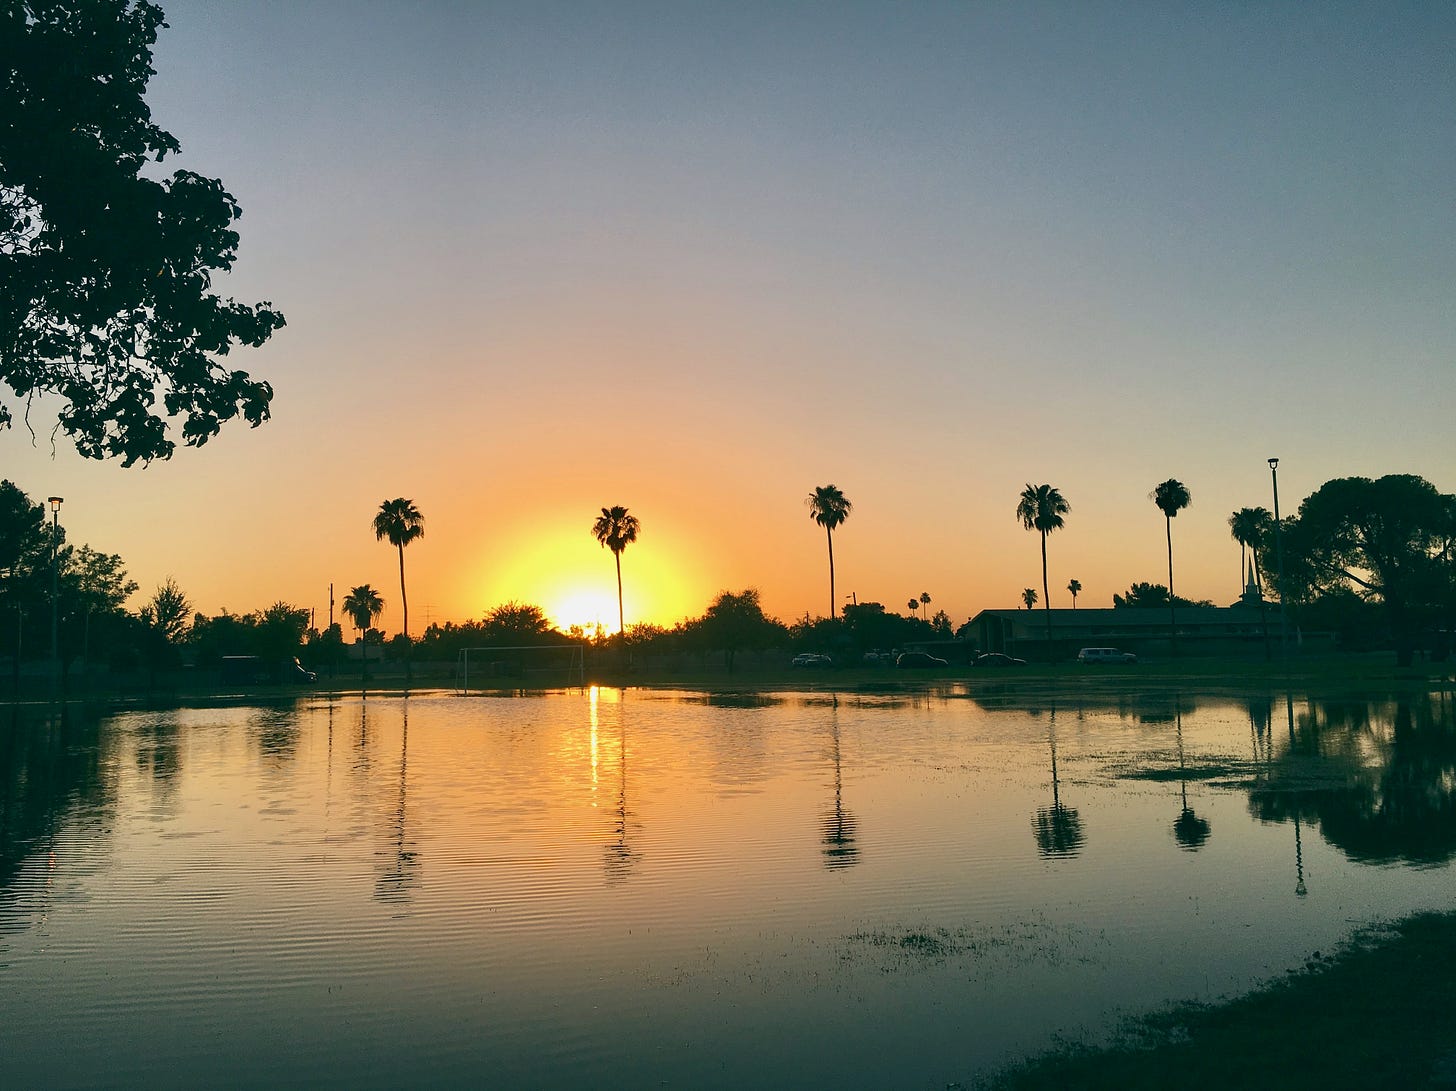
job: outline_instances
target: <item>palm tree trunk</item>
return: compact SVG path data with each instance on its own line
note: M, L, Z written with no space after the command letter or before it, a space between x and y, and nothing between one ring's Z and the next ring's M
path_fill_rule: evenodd
M614 556L616 564L619 604L619 632L621 640L625 643L626 639L623 602L622 583L620 565L620 552L615 552Z
M830 619L834 619L837 615L836 608L834 564L832 542L832 528L825 527L828 543L829 568L830 574L831 606L829 614Z
M1043 574L1043 590L1044 612L1046 627L1046 651L1048 660L1052 660L1052 643L1050 613L1049 591L1047 571L1046 542L1046 531L1041 531L1041 554Z
M412 650L409 641L408 614L408 606L406 590L403 546L401 543L398 547L401 590L401 599L403 614L403 631L406 641L405 649L406 669L406 682L407 688L412 681Z
M403 546L398 546L401 590L401 599L403 614L403 630L407 639L409 634L408 621L408 605L406 591Z
M1170 645L1173 656L1177 654L1176 635L1176 614L1173 572L1173 558L1171 540L1171 516L1165 516L1167 539L1169 583L1170 623Z

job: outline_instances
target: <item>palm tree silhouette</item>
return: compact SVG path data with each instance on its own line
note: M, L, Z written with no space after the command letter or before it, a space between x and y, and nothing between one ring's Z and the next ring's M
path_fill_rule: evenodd
M1171 478L1156 486L1150 497L1166 517L1169 582L1170 642L1172 651L1176 656L1176 612L1173 573L1173 559L1171 539L1171 519L1191 504L1191 494L1185 485L1176 479Z
M626 507L618 505L608 508L604 507L592 526L592 533L602 546L610 549L615 558L619 604L619 631L621 639L625 641L626 636L623 604L620 556L627 546L636 541L640 528L640 521L634 516L630 515Z
M1032 609L1038 600L1038 594L1034 588L1025 588L1021 595L1022 600L1028 610Z
M408 607L405 578L404 547L424 535L424 519L412 500L397 498L382 502L372 524L377 540L387 539L398 549L403 620L403 632L408 650L409 629L408 624ZM406 650L406 681L412 680L411 658Z
M1043 599L1045 611L1047 654L1051 657L1051 636L1050 603L1047 573L1046 539L1048 534L1065 526L1063 516L1070 512L1070 505L1057 489L1047 484L1035 486L1028 483L1020 496L1016 514L1025 529L1039 531L1040 537L1043 583Z
M1079 580L1074 578L1069 581L1067 589L1071 595L1073 603L1073 609L1076 610L1076 600L1078 595L1083 588Z
M918 599L922 608L921 610L922 620L925 620L925 608L929 605L932 600L928 592L922 592Z
M1241 545L1241 566L1240 583L1241 589L1247 576L1247 554L1252 551L1256 582L1262 588L1262 576L1259 570L1259 549L1267 533L1272 527L1272 514L1263 507L1246 508L1231 513L1228 522L1232 538Z
M367 583L350 589L343 599L342 609L360 632L361 658L361 677L367 681L367 647L366 638L368 630L383 611L384 601L376 590Z
M826 529L829 559L831 609L829 618L837 617L837 603L834 590L834 566L832 540L833 531L845 521L852 512L852 504L834 484L816 487L806 500L812 519Z
M919 606L919 601L915 598L908 599L907 607L912 619L914 618Z

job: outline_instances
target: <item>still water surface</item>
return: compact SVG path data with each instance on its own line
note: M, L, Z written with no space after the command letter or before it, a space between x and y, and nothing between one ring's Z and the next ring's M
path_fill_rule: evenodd
M10 724L0 741L0 1086L316 1085L718 1086L753 1084L944 1087L1049 1046L1056 1034L1098 1034L1169 999L1220 998L1282 974L1366 924L1453 904L1456 839L1456 735L1449 695L1330 703L1279 694L1235 702L1168 695L1080 705L946 689L911 696L815 693L737 695L609 689L515 696L318 697L279 707L133 712L85 722Z

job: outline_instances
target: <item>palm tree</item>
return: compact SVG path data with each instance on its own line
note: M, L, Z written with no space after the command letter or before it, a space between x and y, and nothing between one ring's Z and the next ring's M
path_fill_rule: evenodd
M806 500L812 519L827 530L830 578L831 619L837 616L836 601L834 590L834 567L832 541L833 530L842 524L852 512L852 504L834 484L816 487Z
M615 557L619 604L619 633L625 641L625 628L620 561L621 554L628 545L636 541L640 528L640 521L634 516L630 515L626 507L618 505L608 508L604 507L592 526L592 533L602 546L611 550Z
M403 620L403 632L408 649L409 634L408 621L408 606L405 580L404 547L424 535L424 519L412 500L398 498L382 502L372 524L377 540L387 539L398 549ZM411 678L411 661L407 652L406 663L407 680Z
M1043 600L1045 609L1047 652L1051 656L1051 639L1050 604L1047 574L1046 539L1048 534L1065 526L1063 516L1070 512L1070 505L1057 489L1047 484L1032 486L1029 482L1020 496L1016 514L1025 529L1038 531L1040 536L1043 582Z
M1265 536L1272 525L1272 514L1261 506L1252 508L1243 508L1231 514L1228 521L1232 538L1241 545L1241 564L1240 587L1244 589L1248 571L1246 555L1252 551L1256 583L1262 588L1262 576L1259 570L1258 553Z
M1067 589L1071 595L1073 603L1073 609L1076 610L1076 602L1077 596L1083 588L1079 580L1074 578L1069 581Z
M929 605L932 600L928 592L922 592L918 599L922 608L921 610L922 620L925 620L925 608Z
M1038 594L1034 588L1025 588L1021 595L1022 600L1028 610L1032 609L1038 600Z
M344 598L342 604L343 610L360 632L362 677L367 679L367 650L366 635L374 621L383 613L384 601L379 594L369 583L351 588Z
M1167 536L1169 579L1170 638L1172 651L1176 654L1176 600L1174 590L1172 548L1171 541L1171 519L1191 504L1191 494L1185 485L1176 479L1170 478L1157 486L1149 496L1165 516Z
M907 604L908 610L913 620L919 606L918 599L912 597Z

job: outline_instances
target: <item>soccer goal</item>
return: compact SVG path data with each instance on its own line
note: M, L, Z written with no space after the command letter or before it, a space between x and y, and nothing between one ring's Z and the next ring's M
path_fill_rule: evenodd
M460 651L457 663L457 673L463 695L468 695L473 684L477 690L509 688L585 688L584 644L557 644L553 645L537 645L465 648Z

